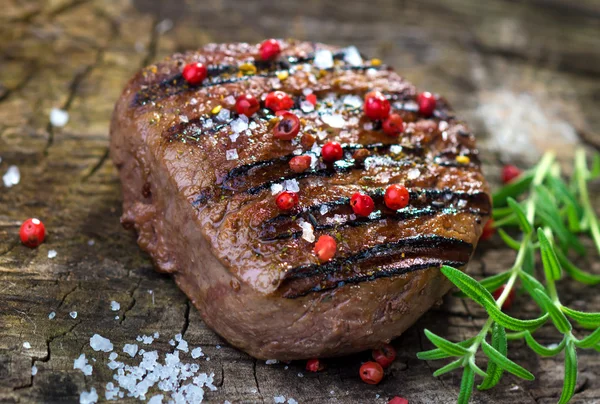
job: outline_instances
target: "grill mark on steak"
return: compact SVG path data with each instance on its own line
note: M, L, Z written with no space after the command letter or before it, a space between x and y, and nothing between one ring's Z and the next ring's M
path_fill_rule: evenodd
M304 207L301 211L281 214L265 221L258 228L259 238L263 241L270 241L297 238L302 235L302 230L291 228L299 218L310 221L315 231L348 227L357 227L388 219L402 221L427 216L467 213L479 216L489 215L491 206L489 197L484 193L455 192L449 189L441 190L434 189L410 190L410 205L406 208L397 211L389 209L384 205L384 189L377 189L366 193L371 196L375 204L375 213L367 217L356 217L349 203L350 198L344 197L318 204ZM328 210L317 219L314 215L321 211L324 206ZM344 216L345 220L341 221L335 221L336 216Z
M352 170L362 170L365 166L365 162L360 162L351 158L337 161L333 164L329 164L322 168L311 169L304 172L298 173L292 172L287 163L289 160L280 158L271 164L261 165L263 162L256 162L258 168L270 168L262 173L254 173L251 179L236 177L223 182L221 186L223 190L237 192L244 192L251 195L255 195L269 188L273 185L288 180L296 180L319 177L330 177L337 173L348 172ZM404 156L398 159L393 159L389 154L381 154L380 157L386 157L390 158L384 162L387 167L407 167L411 166L422 167L432 164L422 158L416 157ZM437 165L454 167L459 168L470 168L479 166L478 160L467 164L459 164L452 160L447 160L447 157L434 157ZM256 180L262 178L263 182L256 184ZM257 174L263 174L261 178ZM249 169L245 174L249 174Z
M249 75L242 75L238 76L239 70L239 65L209 65L207 68L207 79L200 85L189 85L183 78L182 74L178 73L158 83L150 85L137 92L133 100L133 106L141 106L151 101L156 101L170 96L189 91L192 91L200 87L209 87L248 80L254 77L260 77L267 78L276 76L277 72L286 71L290 73L291 68L297 65L314 61L314 54L305 57L295 56L288 56L285 60L271 61L254 60L252 62L260 73ZM368 65L355 66L346 64L321 70L330 71L336 70L361 71L369 69L381 70L389 68L383 64L378 66ZM337 52L333 54L334 60L343 60L344 52Z
M379 244L345 257L337 258L325 263L304 265L293 268L285 274L283 284L279 287L283 297L290 298L297 298L312 292L320 292L337 288L347 284L365 282L384 277L389 277L418 270L444 265L463 266L467 263L473 250L473 245L462 240L435 235L420 235L422 236L408 237L394 242Z
M292 153L282 156L242 165L235 168L226 173L221 180L216 181L225 189L233 190L234 188L228 183L237 178L244 176L249 175L251 170L259 168L271 167L281 165L281 169L288 167L289 161L297 155ZM378 153L385 153L389 151L392 146L401 146L393 143L387 144L379 142L371 144L343 144L342 149L347 152L362 149L366 149ZM421 146L402 146L402 154L414 156L416 158L422 158L424 150ZM340 168L347 166L355 160L353 159L340 160ZM310 151L304 154L315 154ZM253 194L248 189L247 192ZM272 172L276 170L269 170Z

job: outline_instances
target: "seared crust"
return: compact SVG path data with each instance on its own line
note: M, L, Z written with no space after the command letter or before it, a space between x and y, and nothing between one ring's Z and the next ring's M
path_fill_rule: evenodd
M210 45L198 51L175 55L143 70L130 81L116 107L111 128L111 155L122 176L124 204L123 223L133 225L138 233L138 244L151 255L160 271L173 273L180 288L188 295L209 325L234 345L259 358L283 360L338 355L373 347L400 334L448 290L449 284L437 269L441 264L466 265L489 214L490 205L487 185L480 171L474 139L465 125L457 121L442 98L431 120L420 118L415 108L416 89L388 68L365 62L360 67L343 60L346 53L324 45L282 41L283 57L272 63L256 62L257 46L245 44ZM250 128L236 135L231 122L239 118L232 112L230 118L219 121L211 111L216 107L234 110L230 100L245 92L260 97L277 88L295 97L295 111L303 120L302 132L313 132L319 146L332 139L344 144L346 158L332 166L319 163L318 146L304 151L297 142L275 140L271 133L271 112L263 109L249 119ZM380 90L392 100L392 108L402 115L408 127L400 139L389 138L363 115L356 103L370 90ZM339 239L336 259L320 264L312 252L310 234L303 233L298 221L310 224L315 236L333 234ZM300 203L290 214L278 211L271 191L285 180L298 182ZM411 204L401 211L391 211L383 205L382 190L390 183L404 183L411 192ZM348 204L348 197L358 190L372 194L378 212L368 218L355 218ZM199 87L189 87L180 76L183 64L198 60L211 66L208 79ZM313 153L316 164L308 172L298 174L288 169L288 161L297 153ZM328 70L314 69L314 50L332 50L336 65ZM321 101L316 111L305 108L303 90L310 88ZM350 153L357 148L369 148L371 156L364 162L353 160ZM247 61L259 68L256 75L238 75L239 66ZM470 163L457 163L456 155L469 156ZM227 159L227 151L236 150L238 159ZM290 74L281 81L277 76L282 70Z

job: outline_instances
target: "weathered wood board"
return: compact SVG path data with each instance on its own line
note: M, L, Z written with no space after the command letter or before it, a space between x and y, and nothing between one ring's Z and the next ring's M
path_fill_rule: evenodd
M113 372L105 366L108 354L91 351L88 340L95 332L110 338L118 351L141 334L162 334L152 347L163 353L173 349L166 341L181 332L192 346L201 346L211 360L200 360L201 371L214 372L217 391L206 392L208 402L273 402L274 396L292 397L302 403L383 403L396 394L414 403L451 403L458 396L459 372L436 379L430 375L441 363L418 361L414 353L431 345L423 338L423 327L455 340L475 334L486 318L481 308L450 296L394 343L400 355L383 383L373 387L360 382L357 369L369 353L328 361L328 370L314 375L304 371L304 363L265 365L230 347L208 329L169 277L155 273L147 256L138 249L134 236L120 227L120 185L107 153L108 127L112 107L126 81L138 68L176 51L197 47L209 42L259 41L266 37L290 37L341 44L356 44L364 53L384 59L419 86L446 95L460 114L477 129L485 167L491 181L497 181L500 164L506 160L524 165L535 162L545 148L556 148L562 161L568 161L577 145L600 149L600 1L537 0L527 1L428 0L416 2L385 0L233 1L3 0L0 21L0 175L12 164L21 170L21 183L11 188L0 187L0 402L78 402L80 392L95 387L101 398ZM522 382L508 375L495 390L475 393L473 402L556 403L562 385L561 358L539 359L520 343L510 344L510 356L539 376L535 382ZM581 371L574 403L600 402L600 357L584 351L579 358ZM476 275L490 274L510 265L515 256L497 240L481 245L469 270ZM599 290L564 281L560 286L566 305L600 311ZM17 241L20 222L31 216L43 219L49 232L46 243L33 251ZM91 377L73 369L73 360L83 353L96 360ZM63 108L71 115L67 125L59 129L49 124L50 109ZM542 343L556 342L550 327L539 332ZM516 307L534 317L535 309L522 298ZM593 254L585 266L600 274L600 261ZM110 310L112 299L121 303L118 313ZM57 251L56 258L47 258L50 249ZM33 364L39 371L31 376Z

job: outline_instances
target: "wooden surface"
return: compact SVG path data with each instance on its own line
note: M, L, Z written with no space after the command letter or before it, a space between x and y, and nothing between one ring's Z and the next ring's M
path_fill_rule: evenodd
M214 372L218 391L206 393L208 402L273 402L273 396L285 395L304 403L384 402L398 394L415 403L447 403L455 401L460 380L459 372L435 379L430 374L443 363L417 361L415 352L430 347L421 330L426 327L455 341L473 335L485 321L481 308L450 297L394 343L400 354L384 381L376 387L360 382L357 369L369 353L328 361L329 369L319 374L307 374L302 363L267 365L233 349L209 330L169 277L154 273L148 257L138 249L134 237L119 226L120 194L116 173L107 155L108 125L113 105L127 79L140 67L178 50L194 48L211 41L259 41L266 37L294 37L343 45L356 44L364 53L386 60L417 85L446 95L461 115L477 129L487 174L495 182L501 162L511 161L524 165L535 162L544 148L556 148L561 158L568 161L576 144L600 147L600 5L599 1L535 0L521 2L506 0L408 1L374 0L187 1L117 0L2 0L0 26L0 175L13 163L21 169L21 183L9 189L0 186L0 402L78 402L80 392L95 387L102 398L113 373L105 366L108 354L91 351L88 340L95 332L111 339L118 351L141 334L161 333L153 348L165 353L173 348L166 342L180 331L192 346L201 346L212 361L199 361L202 371ZM473 402L556 403L562 383L562 358L539 359L520 343L513 343L509 356L538 375L536 382L522 382L508 375L495 390L475 393ZM585 352L580 355L580 376L574 403L600 402L600 356ZM490 274L508 266L515 257L496 240L479 247L469 271L475 275ZM566 305L600 311L599 291L564 281L560 286ZM30 250L17 241L20 222L31 216L43 219L50 234L38 249ZM80 352L96 359L93 375L87 377L72 367ZM51 127L48 114L53 107L67 109L71 118L64 128ZM523 298L516 305L522 315L535 315L535 309ZM539 340L548 344L557 341L550 328L541 330ZM600 274L600 261L593 255L586 267ZM122 304L118 314L110 310L111 299ZM47 255L51 248L59 254L51 260ZM39 370L31 377L32 364ZM28 340L31 350L21 347ZM68 315L77 310L76 320ZM47 319L53 310L57 318Z

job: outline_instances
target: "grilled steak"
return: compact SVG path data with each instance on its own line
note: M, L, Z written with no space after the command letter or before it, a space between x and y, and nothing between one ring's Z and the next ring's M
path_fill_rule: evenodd
M281 53L270 60L261 59L258 45L240 44L209 45L197 51L174 55L139 72L128 84L115 108L111 128L111 156L120 173L124 198L122 224L136 228L139 246L151 255L159 271L173 274L175 281L197 307L206 323L230 343L258 358L287 360L340 355L372 348L401 334L449 290L450 285L438 269L443 263L463 268L468 262L490 212L489 190L481 172L474 137L465 124L456 119L444 98L437 97L434 111L426 117L420 111L415 87L377 60L365 60L354 47L341 49L320 44L280 40ZM381 121L369 119L363 111L363 97L373 89L381 92L404 121L404 132L398 136L387 136ZM265 96L276 89L289 95L287 109L300 118L300 131L292 141L274 138L274 130L283 118L265 105ZM389 184L403 184L409 192L409 205L396 211L385 206L384 193ZM315 240L326 234L337 239L337 250L332 260L321 262L313 251ZM355 214L348 200L357 191L370 196L375 208L367 217ZM255 97L261 104L249 118L236 112L236 99L244 93ZM207 67L206 78L198 84L181 75L185 65L198 61ZM334 163L324 161L320 148L329 141L338 141L344 154ZM299 201L290 211L281 210L274 201L283 189L296 193ZM289 162L296 155L310 155L310 167L303 171L291 170Z

